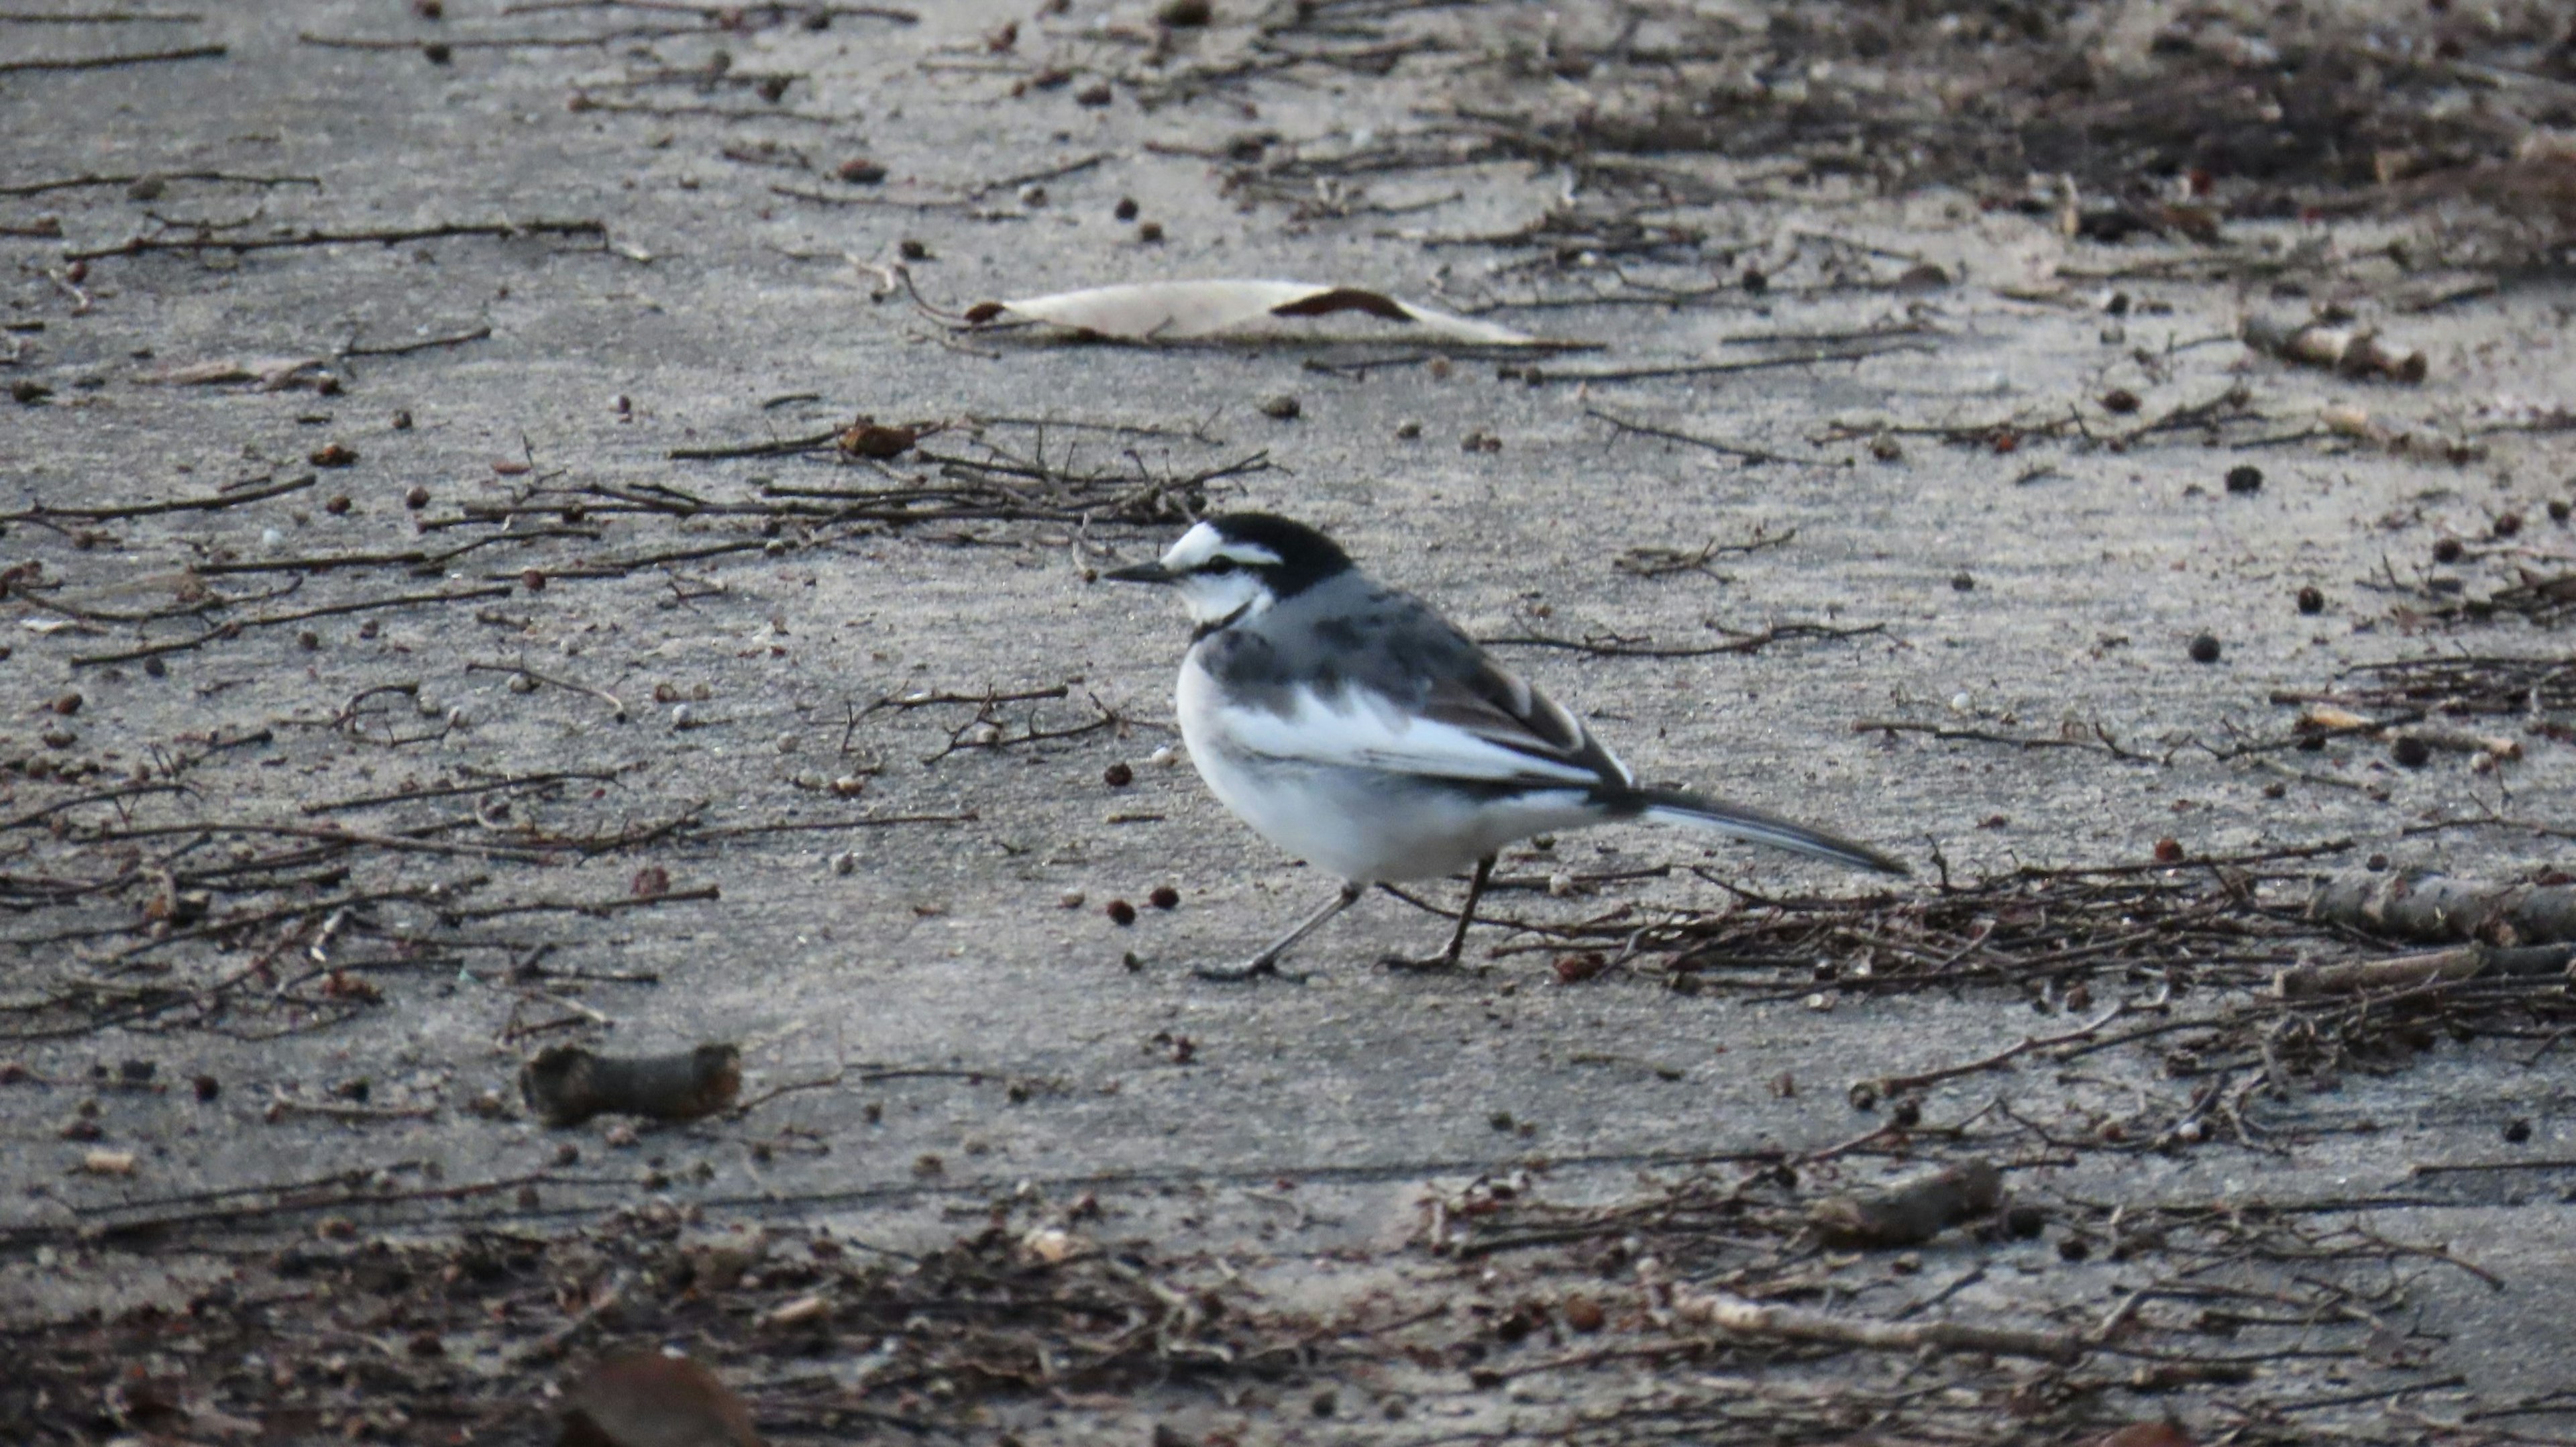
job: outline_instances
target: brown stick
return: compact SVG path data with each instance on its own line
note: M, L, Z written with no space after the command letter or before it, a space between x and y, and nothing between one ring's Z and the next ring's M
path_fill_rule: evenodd
M2276 972L2274 991L2282 999L2406 989L2483 977L2533 977L2565 972L2576 957L2576 946L2561 944L2506 948L2472 944L2444 950L2379 959L2301 965Z

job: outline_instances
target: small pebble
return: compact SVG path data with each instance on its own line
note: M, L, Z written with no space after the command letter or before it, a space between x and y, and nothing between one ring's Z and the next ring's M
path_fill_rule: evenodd
M2222 653L2222 645L2214 635L2204 633L2194 637L2189 644L2189 655L2193 661L2204 664L2213 664L2219 661Z
M1150 764L1167 768L1175 766L1180 760L1180 751L1174 746L1166 745L1157 748L1147 759Z
M2464 547L2458 538L2445 537L2436 541L2432 550L2432 556L2437 563L2447 564L2459 562L2464 552Z
M1141 209L1133 197L1121 197L1112 212L1116 220L1126 222L1135 220Z
M672 727L677 730L684 730L696 727L698 720L694 710L689 704L683 703L673 707L670 714Z
M1258 405L1264 414L1276 420L1290 420L1301 416L1302 406L1298 398L1289 394L1280 394L1265 399Z
M2410 769L2422 768L2429 762L2431 749L2422 738L2412 735L2402 735L2393 741L2390 752L2393 760L2401 766Z
M2264 481L2264 476L2260 469L2251 465L2239 465L2230 469L2225 475L2225 485L2228 492L2239 494L2250 494L2260 490Z
M399 431L409 430L414 426L412 414L407 410L398 410L392 415L391 424L393 429Z
M1104 771L1103 780L1106 785L1113 788L1124 788L1132 783L1134 776L1132 767L1124 761L1110 763Z
M888 174L885 166L865 158L852 158L841 162L836 171L838 178L845 183L857 185L875 185L883 182Z
M1067 890L1060 895L1058 902L1060 908L1070 910L1081 908L1087 900L1085 894L1078 890Z
M2321 612L2326 602L2321 591L2311 584L2300 588L2296 596L2296 602L2299 613L2313 615Z
M352 500L345 495L334 495L325 502L325 511L333 516L345 515L351 510Z
M417 484L408 489L404 497L404 503L407 508L416 511L426 508L430 500L429 490L424 486Z
M1962 592L1973 591L1976 585L1975 580L1971 574L1965 571L1961 571L1952 577L1951 584L1954 590Z
M1180 895L1177 889L1169 885L1156 887L1149 895L1149 902L1157 909L1167 911L1175 909L1180 901Z
M2551 499L2546 505L2547 514L2552 521L2563 524L2569 521L2572 513L2576 511L2566 499Z
M854 852L844 851L834 856L831 865L834 874L840 876L848 876L854 873L859 860Z
M1105 906L1105 913L1112 922L1121 927L1132 926L1137 920L1137 912L1133 905L1124 899L1114 899Z
M2524 520L2519 512L2507 512L2494 519L2492 526L2493 535L2499 538L2510 538L2515 536L2521 531Z
M2117 414L2135 413L2141 405L2139 397L2133 392L2126 389L2114 389L2099 399L2104 410Z
M531 568L523 570L521 577L522 586L529 593L543 592L547 586L547 577L541 570Z
M1400 440L1414 440L1420 437L1422 430L1421 423L1413 420L1403 420L1396 426L1395 435Z
M1162 243L1165 238L1164 227L1157 221L1147 221L1140 224L1137 229L1137 239L1144 244L1153 245Z

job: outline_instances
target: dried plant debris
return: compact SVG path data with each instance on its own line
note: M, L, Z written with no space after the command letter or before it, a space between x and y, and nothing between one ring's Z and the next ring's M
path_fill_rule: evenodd
M2563 144L2576 51L2564 7L2532 0L2483 7L2333 8L2271 3L2139 9L1996 0L1956 7L1781 3L1729 7L1592 2L1525 15L1424 5L1249 7L1187 46L1149 45L1120 78L1157 101L1365 57L1448 94L1419 128L1295 143L1252 130L1195 153L1221 164L1228 191L1289 206L1295 219L1401 213L1457 194L1472 167L1511 160L1567 168L1573 205L1555 224L1569 255L1632 253L1662 229L1661 245L1693 245L1708 238L1630 201L1694 204L1775 193L1784 182L1969 185L1991 202L2060 219L2073 235L2110 243L2141 233L2212 244L2227 219L2458 202L2481 208L2542 247L2576 239L2576 161Z
M878 1427L964 1429L984 1403L1041 1393L1134 1390L1165 1380L1220 1374L1271 1378L1303 1365L1316 1322L1261 1306L1215 1267L1163 1261L1141 1246L1098 1247L1061 1222L1022 1230L996 1224L946 1247L910 1256L807 1228L693 1229L678 1208L661 1204L618 1211L590 1228L548 1233L507 1219L443 1240L362 1237L345 1217L324 1217L314 1234L276 1246L238 1244L241 1272L172 1311L156 1306L9 1327L18 1363L0 1382L0 1416L41 1442L94 1440L101 1429L208 1440L248 1433L270 1440L536 1440L531 1430L561 1421L567 1442L635 1447L681 1441L731 1447L771 1438L855 1437ZM352 1328L342 1311L364 1314L367 1351L341 1357ZM664 1341L690 1342L689 1363L643 1354ZM817 1372L817 1356L835 1354L851 1372ZM277 1364L277 1370L239 1371L246 1354Z
M2299 322L2257 315L2246 317L2239 331L2247 345L2292 362L2328 369L2348 377L2378 377L2409 384L2423 382L2429 366L2422 350L2397 350L2381 340L2375 330L2326 321Z
M1550 345L1539 338L1496 324L1457 316L1361 288L1282 281L1240 280L1195 280L1118 285L977 305L966 312L968 323L984 327L1003 320L1049 323L1091 337L1142 343L1193 340L1235 332L1274 320L1357 313L1399 324L1405 336L1489 346L1522 347Z
M2424 1372L2424 1350L2393 1331L2427 1270L2493 1283L2495 1278L2441 1250L2337 1222L2323 1202L2103 1201L2066 1188L2055 1171L2072 1157L2048 1147L1999 1165L1971 1156L1913 1180L1990 1183L2001 1172L2019 1181L2013 1204L1946 1249L1897 1255L1820 1249L1809 1226L1823 1205L1799 1206L1825 1179L1873 1170L1856 1153L1900 1161L1952 1153L1955 1133L1974 1131L1977 1149L2031 1143L2017 1123L1991 1109L1951 1130L1881 1133L1832 1151L1730 1159L1652 1173L1614 1200L1581 1199L1532 1171L1490 1175L1426 1202L1425 1246L1480 1269L1496 1302L1465 1359L1472 1384L1523 1388L1520 1400L1549 1401L1542 1384L1624 1361L1659 1368L1665 1381L1698 1376L1705 1389L1644 1392L1609 1410L1594 1399L1557 1440L1597 1443L1887 1440L2058 1443L2087 1440L2118 1415L2106 1397L2218 1383L2258 1421L2277 1403L2310 1395L2296 1378L2310 1370L2362 1402L2457 1383ZM2085 1273L2097 1254L2118 1273L2108 1306L2075 1294L2052 1303L1996 1289L1996 1278ZM1900 1395L1929 1370L1941 1390Z
M1889 1249L1923 1244L1950 1228L1994 1213L2003 1202L2002 1178L1992 1163L1979 1158L1930 1172L1910 1180L1869 1191L1825 1198L1810 1208L1809 1219L1823 1244L1836 1249Z
M1800 1000L1821 1011L1843 1000L1985 984L2021 991L2042 1008L2092 1014L2063 1030L1934 1068L1850 1082L1853 1103L1910 1114L1917 1093L2034 1061L2067 1061L2136 1041L2161 1055L2167 1077L2204 1083L2195 1100L2151 1106L2127 1122L2088 1121L2083 1131L2113 1130L2118 1149L2134 1149L2222 1130L2252 1138L2254 1093L2407 1059L2444 1031L2459 1039L2544 1035L2576 1020L2565 976L2534 959L2490 957L2482 969L2428 968L2419 956L2391 969L2436 976L2415 988L2378 994L2279 986L2281 972L2356 965L2364 972L2419 940L2558 941L2567 890L2560 886L2460 887L2441 899L2453 913L2412 906L2416 886L2324 883L2297 862L2350 850L2340 842L2271 854L2195 859L2174 844L2154 864L2077 870L2031 868L1926 894L1777 898L1748 895L1722 911L1646 911L1623 905L1582 923L1509 920L1537 941L1506 950L1563 953L1557 976L1571 982L1604 976L1610 951L1630 970L1659 967L1669 987L1689 993L1719 990L1754 1000ZM2383 901L2376 915L2339 904L2348 898Z
M738 1097L741 1083L740 1050L731 1044L708 1044L674 1054L638 1057L604 1057L579 1046L559 1045L542 1050L522 1067L518 1083L529 1107L548 1127L578 1126L600 1114L630 1114L663 1121L690 1121L730 1107Z

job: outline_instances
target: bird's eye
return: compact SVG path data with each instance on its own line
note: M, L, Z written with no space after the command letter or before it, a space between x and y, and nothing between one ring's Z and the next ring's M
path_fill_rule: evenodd
M1217 556L1201 566L1200 571L1206 574L1220 576L1232 573L1238 567L1233 559L1223 556Z

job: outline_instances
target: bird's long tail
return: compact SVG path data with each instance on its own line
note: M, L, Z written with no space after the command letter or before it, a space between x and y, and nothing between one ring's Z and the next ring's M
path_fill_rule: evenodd
M1877 849L1753 809L1724 803L1678 790L1641 789L1635 795L1642 818L1705 829L1746 841L1853 866L1898 875L1910 874L1907 864Z

